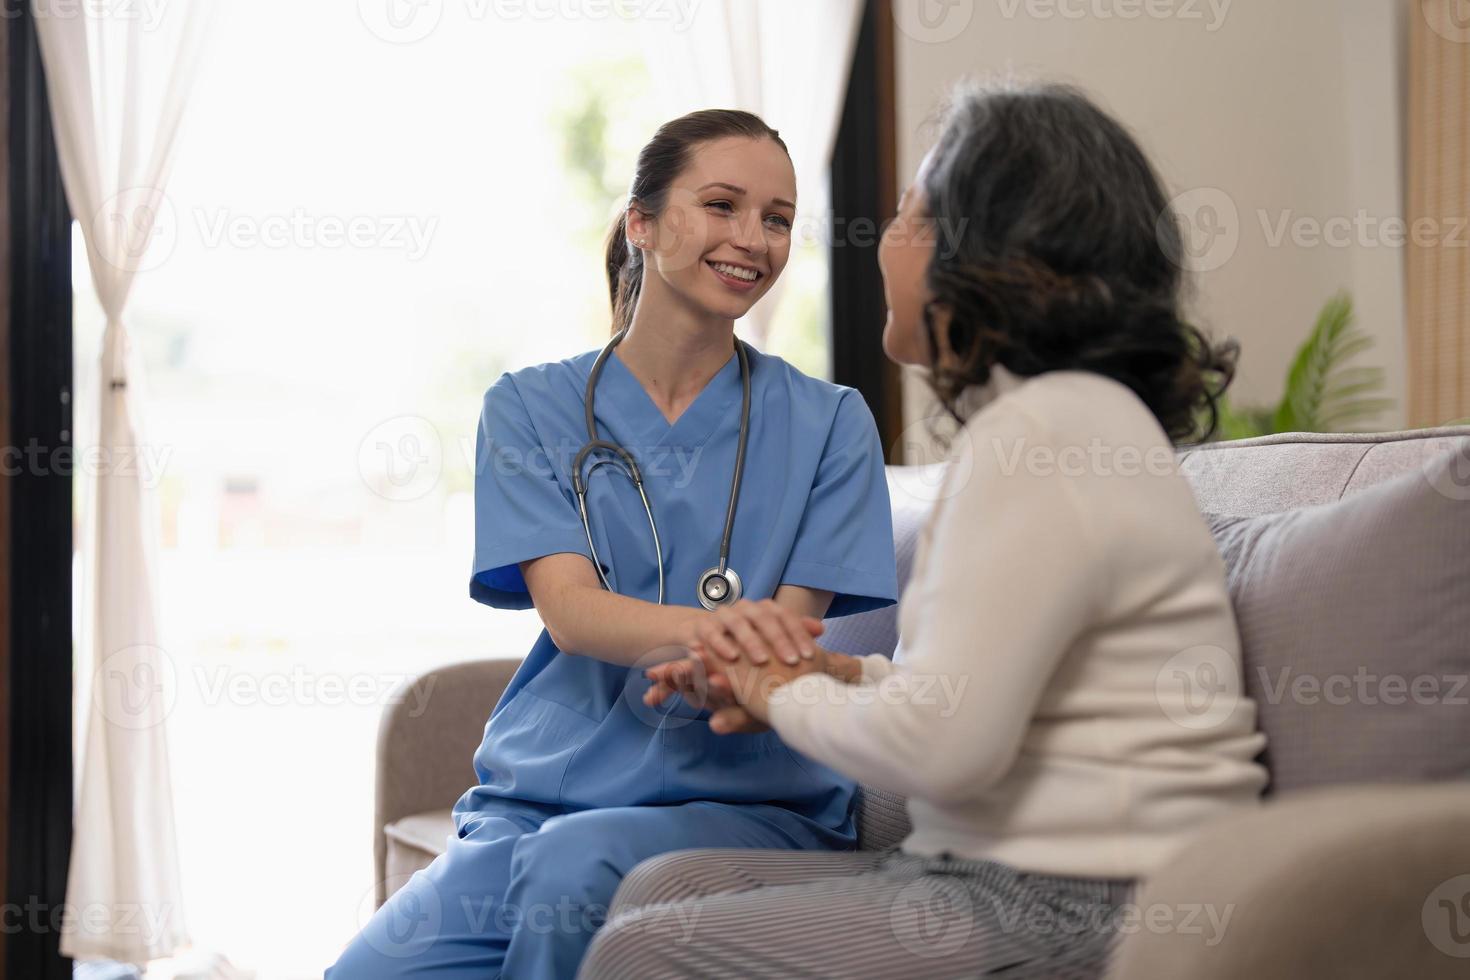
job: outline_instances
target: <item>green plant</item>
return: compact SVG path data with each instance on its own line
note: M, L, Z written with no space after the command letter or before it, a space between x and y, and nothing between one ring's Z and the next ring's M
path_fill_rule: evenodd
M1349 366L1347 362L1372 346L1374 339L1355 325L1351 297L1343 291L1330 298L1320 311L1312 331L1296 353L1287 374L1284 394L1275 406L1234 407L1223 397L1220 402L1220 423L1214 438L1224 441L1282 432L1325 432L1348 431L1347 426L1372 418L1393 406L1393 399L1373 396L1384 384L1384 370L1380 367Z

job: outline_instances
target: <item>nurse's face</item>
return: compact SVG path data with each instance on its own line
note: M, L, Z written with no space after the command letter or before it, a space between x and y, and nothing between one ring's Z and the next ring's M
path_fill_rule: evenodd
M646 238L645 275L657 276L675 298L699 311L730 319L742 317L770 288L785 267L790 251L796 197L794 169L786 153L773 140L730 137L703 143L692 152L690 162L671 185L664 210L651 223L636 211L629 212L629 238Z
M914 182L904 192L899 202L898 213L885 229L879 245L878 260L883 279L887 314L882 337L883 348L888 357L897 363L927 366L930 362L928 337L923 322L923 308L933 297L926 281L926 274L934 253L936 237L921 180L929 161L927 156Z

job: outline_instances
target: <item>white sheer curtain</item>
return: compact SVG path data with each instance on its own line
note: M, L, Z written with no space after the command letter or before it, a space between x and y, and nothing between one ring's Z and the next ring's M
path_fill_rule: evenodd
M78 915L61 937L62 952L74 958L104 958L140 964L170 955L187 942L181 895L165 720L172 692L170 658L159 645L156 500L133 454L146 443L141 414L147 400L140 355L127 332L123 316L135 274L157 260L171 233L164 187L208 22L209 4L176 0L165 5L64 5L32 0L67 201L84 237L91 279L106 319L97 371L89 376L97 388L97 422L79 417L77 457L85 463L80 630L83 646L77 673L80 759L67 903Z
M688 21L646 15L642 21L645 56L661 110L668 119L700 108L736 108L756 113L780 133L791 153L798 183L798 233L812 237L825 233L824 211L828 200L827 173L842 108L863 7L862 0L708 0L693 7ZM739 325L740 333L758 346L764 343L782 283L779 279L775 289Z

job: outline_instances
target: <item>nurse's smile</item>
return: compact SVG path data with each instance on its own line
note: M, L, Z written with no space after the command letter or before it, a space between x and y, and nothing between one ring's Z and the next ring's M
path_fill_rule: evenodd
M706 260L705 264L712 270L718 280L731 289L738 292L747 292L755 288L764 275L760 270L746 264L711 260Z

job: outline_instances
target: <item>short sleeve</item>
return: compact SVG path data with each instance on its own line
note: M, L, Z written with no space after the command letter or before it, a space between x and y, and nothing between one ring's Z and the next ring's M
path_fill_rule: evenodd
M584 530L574 503L556 478L551 459L536 434L531 417L511 375L504 375L486 391L476 437L474 484L474 551L469 595L477 601L500 608L527 609L533 604L517 563L555 553L570 552L590 557Z
M804 510L781 583L831 591L835 594L826 616L832 618L889 606L897 600L897 578L891 513L882 445L871 413L857 391L848 390L840 402Z

